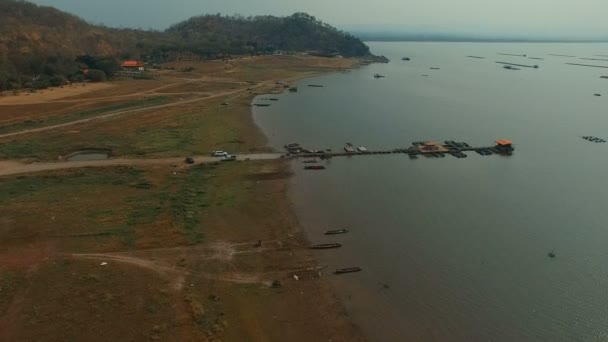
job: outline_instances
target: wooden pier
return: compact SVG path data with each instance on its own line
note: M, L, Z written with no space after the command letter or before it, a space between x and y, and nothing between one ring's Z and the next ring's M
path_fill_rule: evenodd
M447 141L441 143L434 141L422 141L412 143L412 146L405 148L398 148L390 150L372 150L362 151L358 150L338 151L329 150L321 151L303 149L297 144L291 144L287 145L288 157L299 158L307 158L308 161L312 158L329 159L335 157L367 156L372 155L406 154L412 157L418 156L435 157L441 158L450 155L459 159L469 157L463 152L474 152L486 157L493 154L502 155L512 155L514 148L512 142L508 140L501 139L496 141L494 146L476 147L472 146L465 142ZM297 145L296 149L293 145Z

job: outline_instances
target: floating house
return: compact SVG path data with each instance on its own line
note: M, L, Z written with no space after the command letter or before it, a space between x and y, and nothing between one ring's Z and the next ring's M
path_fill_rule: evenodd
M513 144L510 140L502 139L498 139L500 140L496 140L496 149L502 153L511 154L514 150Z

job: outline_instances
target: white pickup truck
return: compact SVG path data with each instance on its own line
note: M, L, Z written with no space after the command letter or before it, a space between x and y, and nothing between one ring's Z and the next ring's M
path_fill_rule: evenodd
M214 157L225 157L230 155L226 152L222 151L213 151L211 155Z

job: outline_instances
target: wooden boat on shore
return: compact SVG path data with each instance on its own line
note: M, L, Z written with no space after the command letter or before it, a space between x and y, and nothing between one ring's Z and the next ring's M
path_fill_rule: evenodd
M325 232L325 235L332 235L345 234L349 232L347 229L340 229L336 230L330 230Z
M339 243L328 243L324 244L319 244L310 246L310 249L333 249L342 247L343 246Z
M303 167L305 168L303 169L307 170L325 170L326 168L325 166L319 165L311 165Z
M363 270L359 267L352 267L348 268L336 269L334 273L336 274L340 274L353 273L362 271Z

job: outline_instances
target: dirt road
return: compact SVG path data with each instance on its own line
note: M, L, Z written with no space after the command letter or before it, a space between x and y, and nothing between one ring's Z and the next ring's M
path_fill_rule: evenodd
M102 160L88 161L28 163L24 163L19 161L0 161L0 177L19 174L34 173L48 171L70 169L90 167L129 166L144 166L167 165L184 165L184 157L176 157L174 158L146 159L126 159L122 158ZM260 153L256 154L237 154L237 162L251 160L273 160L280 159L283 154L277 153ZM208 156L193 156L195 164L200 164L217 162L222 159Z

